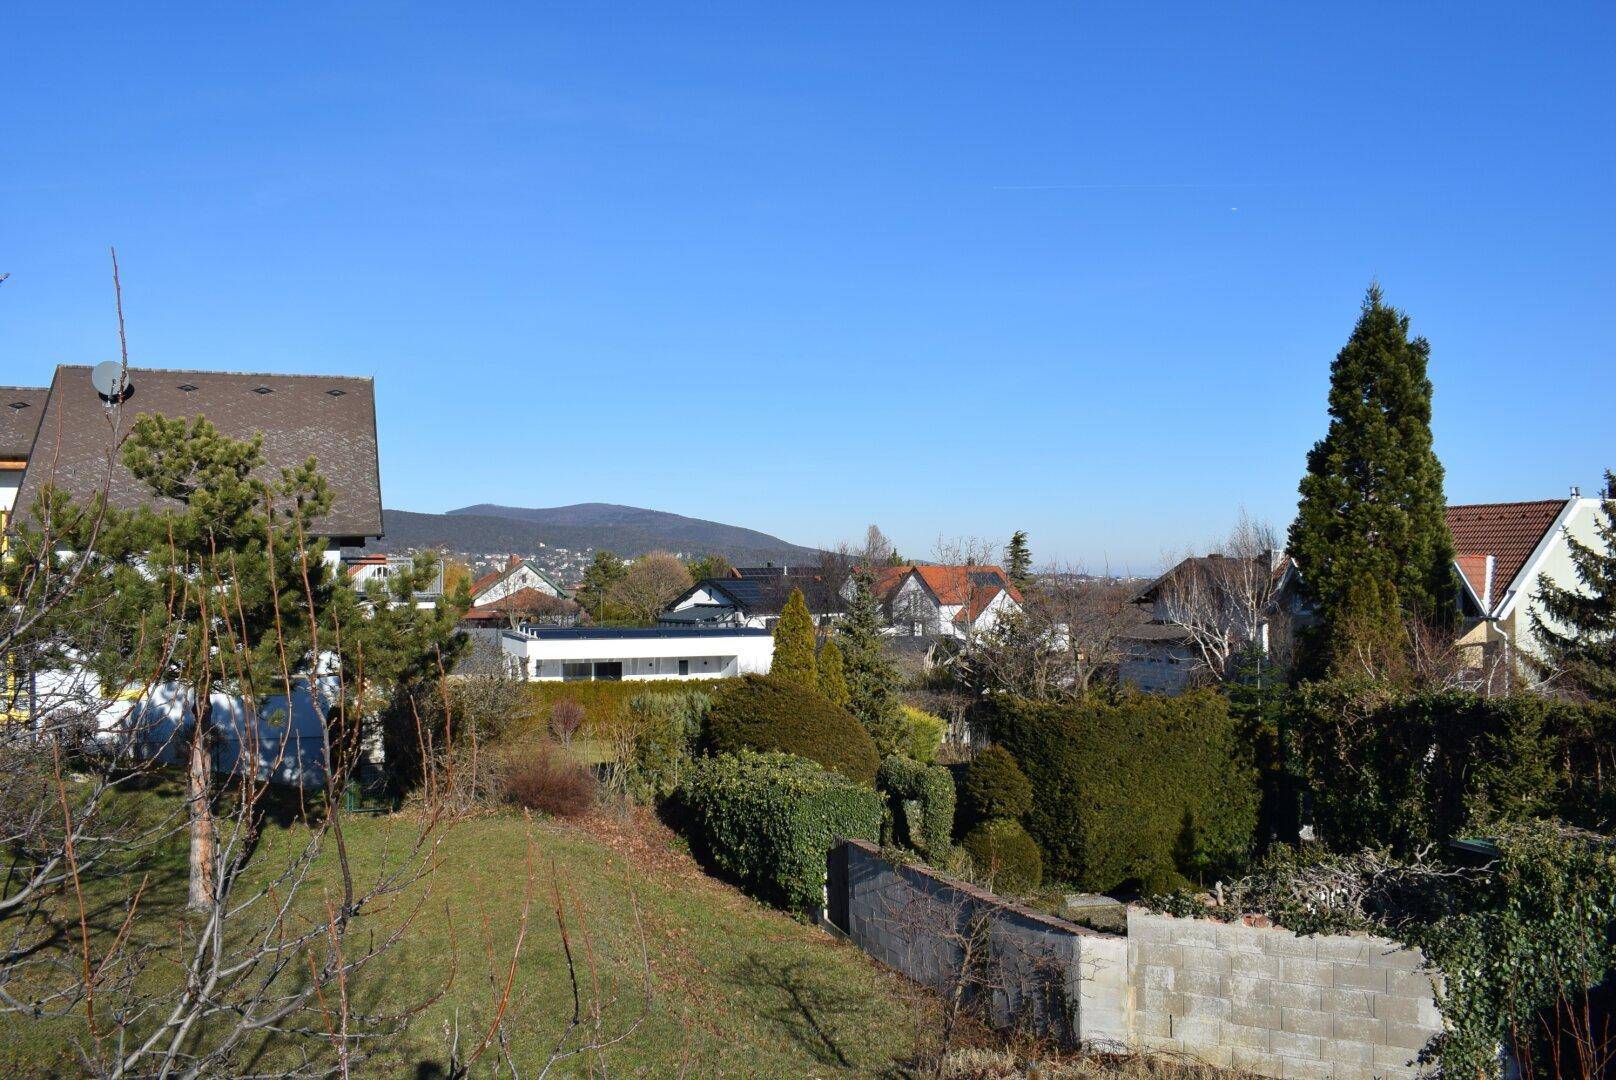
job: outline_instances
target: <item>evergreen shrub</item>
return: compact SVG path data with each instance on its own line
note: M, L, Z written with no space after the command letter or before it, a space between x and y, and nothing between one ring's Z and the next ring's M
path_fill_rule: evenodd
M530 705L525 716L511 726L510 735L517 736L530 732L547 732L551 708L557 701L570 699L582 705L587 713L579 736L594 738L618 729L618 725L630 721L628 703L636 697L646 694L684 694L697 687L714 695L735 679L695 680L665 680L593 681L571 681L549 680L523 683Z
M895 839L931 858L937 858L946 853L951 840L956 798L954 782L947 768L922 763L894 754L883 760L877 779L877 787L887 797L895 828Z
M947 722L941 717L906 703L899 705L899 710L906 729L902 754L918 762L930 762L934 760L947 731Z
M721 754L749 750L761 752L777 751L807 758L863 784L873 784L879 763L876 749L863 725L849 712L834 705L815 690L768 676L748 675L729 684L715 695L703 738L710 751Z
M691 766L695 747L711 704L711 697L701 690L687 690L682 693L646 693L630 698L627 707L633 721L634 742L631 760L628 764L628 792L638 801L650 802L666 798L676 790Z
M1020 822L1011 818L999 817L979 823L965 837L961 844L971 858L975 875L996 892L1007 894L1023 893L1040 885L1043 878L1043 860L1039 847Z
M878 840L882 813L881 797L873 790L803 758L785 754L744 752L702 759L695 764L681 792L696 840L721 870L733 875L754 896L792 911L807 913L822 903L827 853L840 838Z
M979 752L965 769L961 795L968 815L974 822L999 817L1019 819L1031 809L1033 798L1032 785L1012 754L1001 746L990 745Z
M1043 851L1050 873L1087 891L1108 891L1130 883L1165 889L1183 875L1206 877L1242 867L1252 844L1259 802L1256 774L1241 746L1226 697L1204 689L1176 697L1130 695L1111 700L1037 702L1011 698L997 700L991 726L996 740L1013 755L1032 785L1033 799L1025 824Z

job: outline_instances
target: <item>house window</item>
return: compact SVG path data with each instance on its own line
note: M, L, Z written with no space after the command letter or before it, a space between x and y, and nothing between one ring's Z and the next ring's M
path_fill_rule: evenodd
M680 659L678 663L678 674L681 676L689 676L689 659Z
M580 662L564 662L562 666L562 676L564 681L589 681L593 676L593 663L588 661Z

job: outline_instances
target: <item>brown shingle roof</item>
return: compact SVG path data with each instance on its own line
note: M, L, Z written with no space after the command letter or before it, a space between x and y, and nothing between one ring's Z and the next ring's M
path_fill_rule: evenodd
M1452 534L1460 568L1478 596L1485 596L1485 556L1494 556L1494 567L1490 603L1495 606L1519 575L1532 553L1565 508L1566 500L1541 501L1448 506L1446 513L1447 524ZM1474 572L1479 569L1483 577L1478 578Z
M0 387L0 459L24 459L28 457L39 425L48 391L46 387Z
M264 454L272 476L313 456L333 495L332 510L315 525L331 537L374 537L383 535L373 382L370 378L130 368L127 376L131 391L122 405L122 430L126 434L136 416L151 413L172 417L204 416L224 434L240 440L262 432ZM109 436L108 409L91 384L89 366L62 365L56 369L17 502L19 510L31 506L40 486L48 480L81 500L95 495L106 481ZM112 505L126 508L154 504L154 497L120 464L115 465L108 490Z

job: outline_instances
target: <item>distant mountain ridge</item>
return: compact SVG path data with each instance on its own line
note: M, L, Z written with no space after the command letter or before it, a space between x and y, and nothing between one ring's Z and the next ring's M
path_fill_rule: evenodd
M605 503L586 503L550 508L525 508L480 503L437 515L390 509L383 510L385 536L374 549L388 551L437 547L474 554L493 554L536 550L539 543L574 550L609 550L628 558L658 549L691 555L720 554L737 565L771 563L789 564L817 562L821 552L755 530L656 510Z

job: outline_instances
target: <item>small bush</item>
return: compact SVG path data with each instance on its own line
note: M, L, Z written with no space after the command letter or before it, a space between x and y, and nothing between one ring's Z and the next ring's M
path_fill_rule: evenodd
M991 745L980 751L965 769L962 796L966 810L975 822L1001 817L1019 820L1033 805L1033 792L1031 783L1012 755L1001 746Z
M908 704L902 704L899 709L906 728L904 755L918 762L929 763L933 761L947 731L947 723L943 718Z
M956 798L953 779L946 768L924 764L899 756L889 756L882 763L877 779L878 789L886 795L895 826L895 839L934 859L946 854L951 838Z
M971 857L975 873L991 888L1000 893L1013 894L1025 892L1039 886L1043 877L1043 859L1037 844L1018 821L1007 818L995 818L979 824L964 838L962 845Z
M882 804L877 793L806 759L785 754L744 752L697 761L681 793L697 839L720 868L736 877L747 890L762 899L797 912L808 912L822 903L828 851L840 838L878 839Z
M694 748L711 705L711 698L703 692L693 690L680 694L642 694L628 701L628 710L634 721L634 742L629 757L627 785L629 794L638 801L648 802L669 797L680 785L692 764Z
M580 729L586 717L586 709L574 698L563 698L553 703L550 708L549 717L549 730L564 745L569 744L572 738Z
M815 690L767 676L749 675L729 684L715 696L706 724L705 743L714 753L761 752L777 751L807 758L863 784L873 784L879 761L874 744L862 724L849 712L835 706Z
M575 761L562 749L551 745L539 744L511 750L506 760L504 781L506 798L520 806L562 818L577 817L587 812L594 803L597 792L597 782L589 770Z

